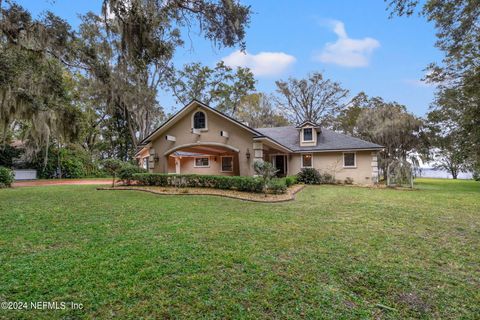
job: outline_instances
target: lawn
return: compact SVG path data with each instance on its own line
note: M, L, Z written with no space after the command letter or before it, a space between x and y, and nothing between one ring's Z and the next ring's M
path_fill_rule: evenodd
M48 301L81 303L84 309L42 310L0 310L0 318L50 319L65 318L306 318L346 319L359 318L414 318L475 319L480 315L480 182L424 179L418 181L418 190L410 191L334 186L311 186L298 193L295 202L265 204L208 196L162 196L133 191L97 191L94 186L56 186L20 188L0 191L0 300L25 302Z

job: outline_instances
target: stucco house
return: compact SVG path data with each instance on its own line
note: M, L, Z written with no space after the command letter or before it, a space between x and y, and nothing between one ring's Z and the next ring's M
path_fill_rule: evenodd
M382 150L382 146L323 128L308 121L298 125L272 128L252 128L194 99L141 142L141 148L136 155L139 164L150 172L163 173L254 176L254 161L269 161L277 168L279 176L294 175L303 168L310 167L332 174L338 180L352 179L355 184L371 184L376 182L378 178L377 151Z

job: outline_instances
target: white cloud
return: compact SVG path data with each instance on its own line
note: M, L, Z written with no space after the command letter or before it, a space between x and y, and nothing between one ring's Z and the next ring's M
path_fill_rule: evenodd
M333 43L327 43L322 51L314 57L314 59L324 63L331 63L346 67L363 67L368 66L371 53L377 48L381 46L378 40L368 37L361 39L355 39L349 38L346 32L344 23L337 20L333 20L328 22L333 31L338 37L337 41Z
M231 67L248 67L257 76L272 76L281 74L292 64L297 60L294 56L281 52L261 52L257 54L251 54L247 52L242 52L238 50L223 58L224 63Z

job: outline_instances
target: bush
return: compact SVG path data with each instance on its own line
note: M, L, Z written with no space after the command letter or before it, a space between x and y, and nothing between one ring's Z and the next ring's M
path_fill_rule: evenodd
M313 168L303 168L297 175L297 181L302 183L309 184L330 184L334 182L334 179L332 175L327 173L321 173L317 170Z
M336 181L335 180L331 174L324 172L325 173L320 173L320 184L332 184Z
M234 176L223 176L205 175L185 174L185 175L153 173L139 173L133 174L133 178L139 185L156 186L166 187L168 186L181 188L184 187L201 187L252 192L259 193L263 191L264 183L263 179L256 177Z
M297 177L295 176L287 176L285 179L285 183L287 187L289 187L295 184L297 184Z
M316 169L312 168L303 168L297 175L297 181L302 183L309 184L320 184L321 178L320 174Z
M268 188L272 193L277 194L281 194L285 193L287 189L286 178L281 179L277 178L273 178L269 183Z
M255 173L263 180L264 188L264 190L265 194L268 190L268 187L270 183L270 180L273 179L278 171L274 166L272 163L265 161L255 161L254 166Z
M0 188L3 188L10 187L14 180L14 174L13 170L10 169L5 167L0 166Z
M139 173L144 173L148 172L145 169L134 165L129 163L122 166L118 173L118 178L123 181L123 183L130 186L133 179L133 175Z

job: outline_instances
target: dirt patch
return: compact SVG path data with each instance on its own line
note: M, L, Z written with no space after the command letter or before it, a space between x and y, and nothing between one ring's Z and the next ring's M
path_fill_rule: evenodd
M42 180L38 180L18 181L14 182L12 186L15 187L25 187L38 186L61 185L97 185L101 184L104 185L113 183L111 178L107 178L105 179L60 179Z
M408 306L411 309L421 313L426 313L430 311L431 307L431 306L418 295L414 293L403 293L398 296L398 300L403 304Z
M208 195L225 197L256 202L281 202L295 200L295 194L300 191L306 186L302 185L295 185L288 188L286 194L268 194L266 195L258 193L243 192L239 191L204 188L183 188L167 187L145 186L121 186L113 188L105 187L97 188L97 190L131 190L147 192L164 195Z

